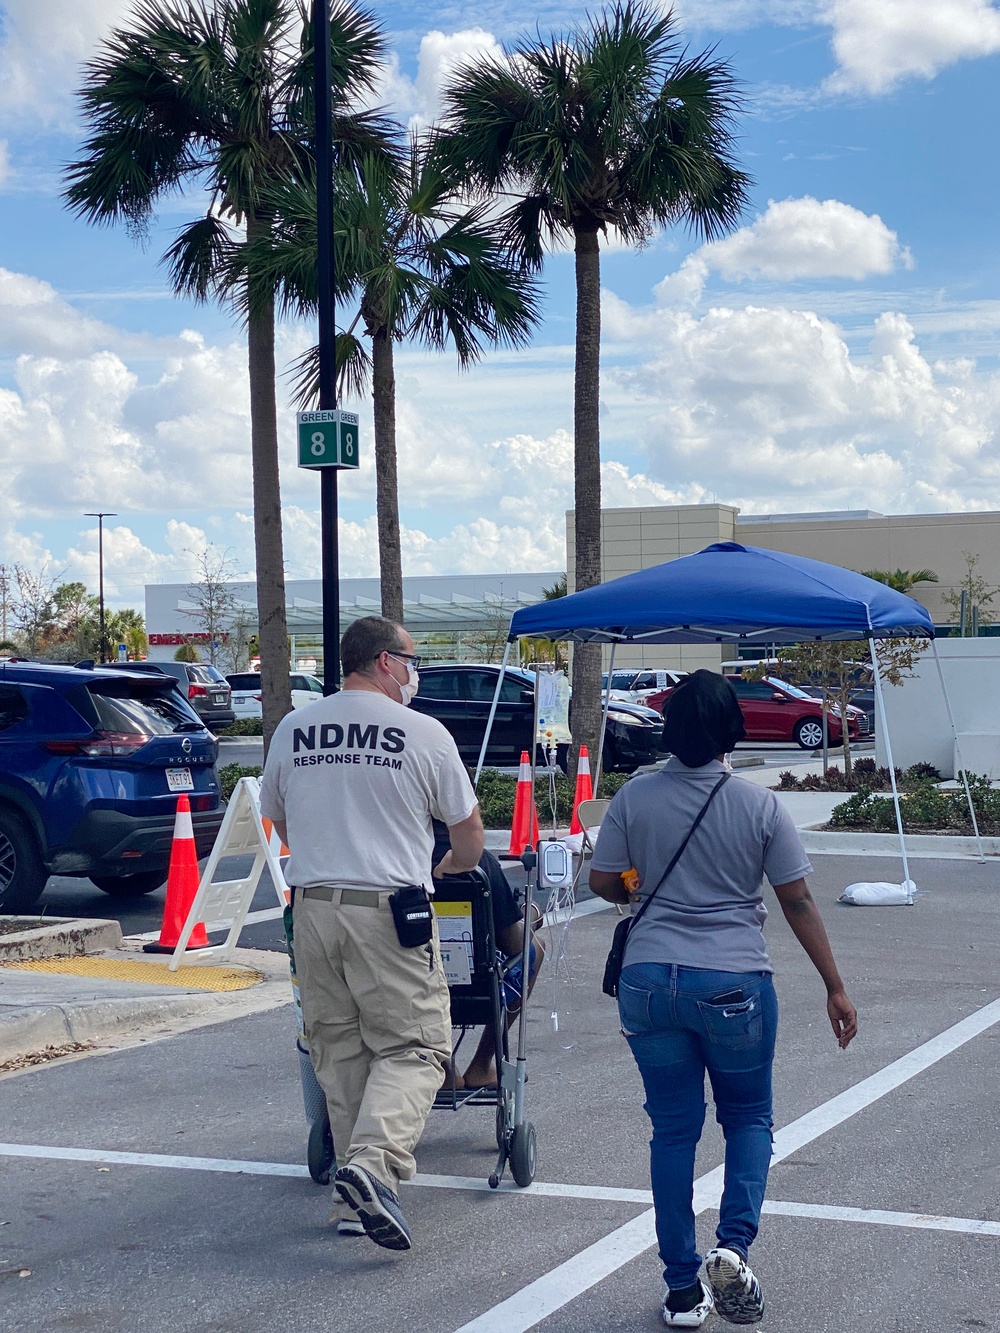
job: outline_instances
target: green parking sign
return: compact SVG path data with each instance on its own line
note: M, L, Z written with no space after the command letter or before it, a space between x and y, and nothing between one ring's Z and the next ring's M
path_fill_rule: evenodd
M357 469L359 465L359 419L356 413L337 409L302 412L297 414L298 450L298 466L310 469L329 467L344 469Z

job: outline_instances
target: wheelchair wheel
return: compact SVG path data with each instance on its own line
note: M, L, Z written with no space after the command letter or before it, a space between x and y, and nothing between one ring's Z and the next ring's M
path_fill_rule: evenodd
M335 1163L335 1151L329 1119L324 1115L311 1123L307 1141L307 1164L310 1176L315 1183L326 1187L330 1183L331 1171Z
M511 1145L510 1156L511 1171L516 1184L524 1189L531 1184L534 1178L536 1166L536 1133L532 1122L526 1122L514 1129Z

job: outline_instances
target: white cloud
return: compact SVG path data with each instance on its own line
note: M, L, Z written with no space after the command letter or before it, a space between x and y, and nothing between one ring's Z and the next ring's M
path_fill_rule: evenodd
M92 57L100 40L131 8L131 0L13 0L4 0L0 66L4 74L0 89L0 115L9 121L31 118L46 124L67 125L71 118L72 95L79 82L81 63Z
M932 363L920 352L908 319L889 312L876 319L866 355L852 355L836 325L812 312L770 307L715 308L700 316L678 309L643 312L630 324L623 302L609 308L619 337L630 327L644 358L640 367L615 372L604 394L612 404L640 400L636 410L652 476L695 480L719 496L755 511L863 507L899 512L1000 507L1000 376L976 374L968 362Z
M962 60L984 57L1000 50L1000 11L988 0L833 0L826 19L833 25L833 48L839 67L825 85L832 92L884 94L906 77L932 78L940 69Z
M872 275L889 273L900 264L912 267L909 251L901 247L896 233L888 228L877 214L869 215L836 199L819 200L806 196L769 202L767 210L753 224L701 249L706 263L730 281L754 276L786 281L804 278L845 278L858 280Z
M418 51L416 76L412 78L402 71L397 57L393 54L383 74L375 98L387 103L410 122L411 128L421 128L437 121L441 110L441 91L448 80L465 62L484 56L503 58L502 46L491 33L478 26L447 34L437 29L423 35Z
M710 271L716 271L729 282L760 279L788 282L806 279L860 279L889 273L898 267L913 268L912 255L877 214L868 215L848 204L832 199L821 201L807 196L770 202L764 214L726 238L701 246L655 288L657 299L663 303L694 304L699 298Z

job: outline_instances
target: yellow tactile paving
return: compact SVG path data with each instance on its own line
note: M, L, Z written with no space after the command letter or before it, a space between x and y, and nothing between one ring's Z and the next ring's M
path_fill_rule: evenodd
M262 974L254 969L204 966L183 966L172 972L168 970L167 961L135 960L79 956L5 962L0 965L11 969L180 988L196 988L208 991L230 991L248 988L263 980Z

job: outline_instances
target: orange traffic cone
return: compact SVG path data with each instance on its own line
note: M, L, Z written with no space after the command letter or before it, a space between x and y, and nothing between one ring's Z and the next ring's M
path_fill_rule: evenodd
M174 952L199 886L200 876L188 795L182 793L178 798L169 868L163 921L158 942L144 945L145 952ZM199 923L194 928L186 946L191 949L209 947L209 942L203 923Z
M509 855L520 856L527 846L535 847L539 840L539 830L537 813L531 779L531 767L527 750L521 752L509 851Z
M578 812L579 806L582 801L593 799L593 793L588 750L585 745L580 745L572 819L570 829L570 834L578 833L583 831L583 826L579 818Z

